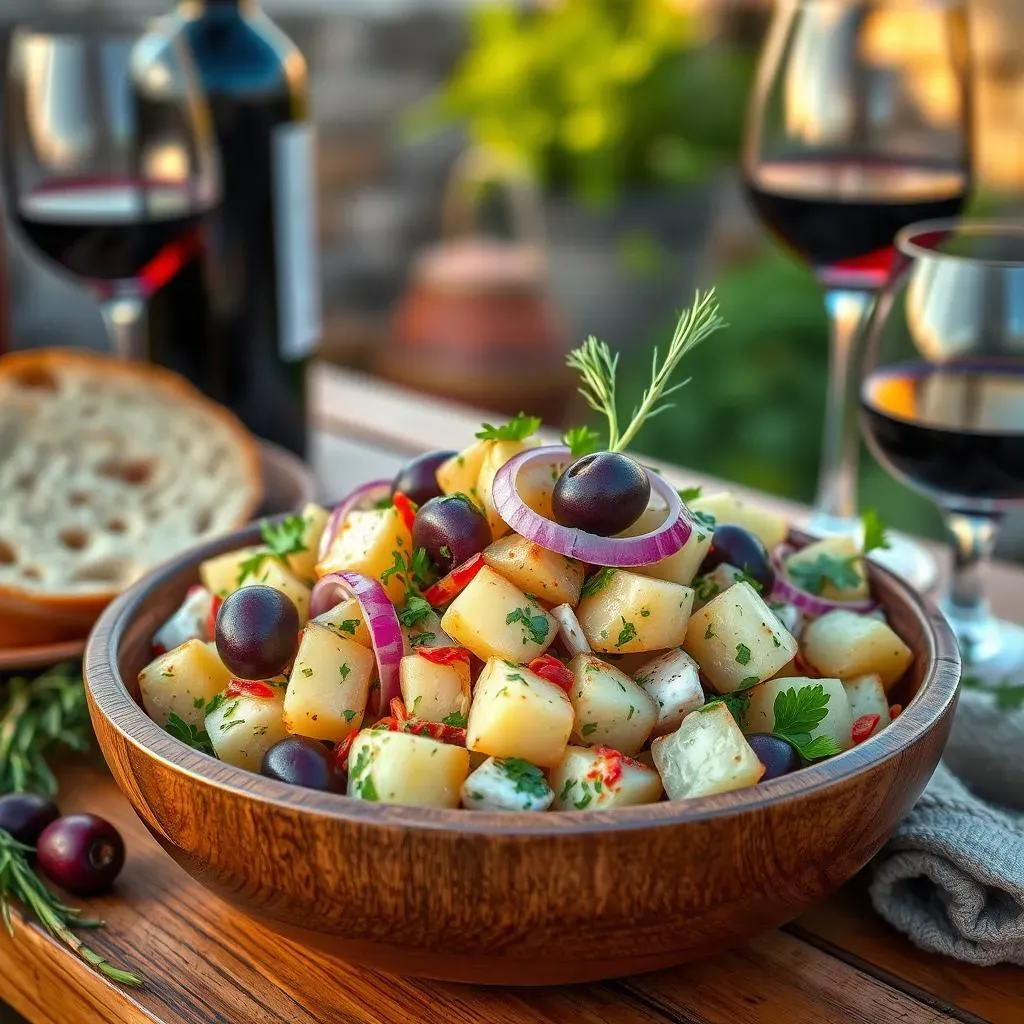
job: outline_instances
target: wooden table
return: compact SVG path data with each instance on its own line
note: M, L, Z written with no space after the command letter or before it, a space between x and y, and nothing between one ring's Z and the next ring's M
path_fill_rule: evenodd
M1011 967L977 968L919 951L871 913L862 877L791 924L714 960L651 975L589 986L533 990L483 989L386 977L309 954L230 909L182 872L149 836L100 763L74 759L60 766L63 811L89 810L107 817L124 833L130 859L114 894L94 901L90 909L107 920L107 928L88 937L95 948L116 963L144 971L149 983L142 991L112 986L36 928L19 924L14 943L0 935L0 997L35 1024L340 1024L390 1021L457 1024L666 1024L929 1024L946 1021L1024 1021L1024 971ZM321 430L314 457L333 498L357 480L389 475L408 453L426 445L452 447L463 444L480 417L326 369L317 376L315 401ZM1014 595L1024 593L1024 571L1000 565L992 573L994 603L1002 614L1024 619Z

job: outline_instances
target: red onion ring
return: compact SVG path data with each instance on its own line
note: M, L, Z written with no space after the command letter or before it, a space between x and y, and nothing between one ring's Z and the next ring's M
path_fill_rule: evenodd
M318 549L317 562L323 561L349 513L368 505L372 506L381 499L391 493L391 481L378 480L361 485L336 504L329 517L320 538Z
M796 586L785 576L785 558L796 550L789 545L782 544L772 552L772 561L776 570L775 584L770 595L771 599L788 602L807 615L818 617L832 610L841 609L858 613L867 613L873 611L878 605L872 598L849 601L838 601L821 597Z
M635 537L604 537L564 526L541 516L528 506L519 495L516 485L518 474L523 467L537 460L563 461L572 454L566 446L554 445L527 450L515 456L499 469L493 481L492 496L496 511L513 530L545 549L595 565L611 567L628 567L651 564L676 553L685 545L693 530L689 515L674 488L658 474L646 470L652 487L667 503L666 520L657 530Z
M310 600L310 617L314 618L334 607L343 600L353 597L358 601L369 632L378 667L380 680L379 706L386 709L392 699L401 696L399 668L404 651L404 640L396 610L379 581L360 573L344 571L325 575L314 586Z

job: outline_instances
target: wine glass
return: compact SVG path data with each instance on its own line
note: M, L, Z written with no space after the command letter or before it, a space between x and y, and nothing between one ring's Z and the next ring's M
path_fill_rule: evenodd
M144 24L113 14L93 13L80 19L45 17L17 26L10 41L2 140L3 179L9 216L31 247L75 277L84 281L99 299L114 351L126 359L143 357L145 300L202 249L202 221L219 199L219 168L209 118L185 50L171 43L158 80L134 73L133 46Z
M866 317L892 270L894 235L912 221L959 214L969 193L971 178L971 83L965 0L780 0L760 59L742 157L742 175L751 204L771 233L812 269L822 287L831 327L830 372L818 494L808 530L819 535L856 533L858 446L851 368L852 353ZM892 549L874 554L921 588L934 582L937 568L928 553L907 538L895 538Z
M952 583L942 607L956 634L971 672L995 686L1024 666L1024 629L993 618L983 595L982 569L994 546L1001 519L1009 506L1024 504L1024 224L939 220L906 227L897 237L896 246L901 273L889 287L870 324L864 344L860 402L863 432L873 453L892 475L936 501L942 512L953 549Z

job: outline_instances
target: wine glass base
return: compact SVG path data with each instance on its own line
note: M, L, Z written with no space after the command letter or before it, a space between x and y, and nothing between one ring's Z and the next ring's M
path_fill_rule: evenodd
M869 559L892 572L918 590L926 592L935 586L939 578L939 566L935 557L917 541L904 534L888 531L889 547L870 552ZM815 512L805 525L806 531L819 538L838 536L853 536L859 540L862 534L862 524L859 519L833 516Z
M963 673L965 679L969 678L974 686L993 689L1019 684L1024 667L1024 627L996 619L988 620L980 632L977 623L970 623L966 633L947 609L946 614L959 639L964 662Z

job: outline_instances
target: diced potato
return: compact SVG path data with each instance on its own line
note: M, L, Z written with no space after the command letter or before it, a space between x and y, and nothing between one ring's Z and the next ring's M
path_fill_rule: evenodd
M242 585L242 565L258 553L267 551L266 546L250 546L207 559L199 565L200 580L209 591L222 599L228 596Z
M683 649L676 649L664 653L647 662L635 672L634 679L654 703L657 709L657 719L653 730L656 735L662 735L678 728L685 716L703 705L705 699L699 676L699 666Z
M578 603L586 569L583 563L543 548L516 534L512 534L496 541L484 550L483 555L486 564L527 594L532 594L548 605L568 604L574 605Z
M192 638L177 648L158 657L139 673L138 679L142 703L146 712L158 725L165 727L172 713L189 724L202 729L205 704L226 687L232 675L206 643Z
M484 661L494 656L516 662L527 663L544 652L553 641L557 632L557 624L550 614L513 584L485 565L450 605L441 620L442 629L458 644L464 646Z
M676 553L651 564L635 567L634 572L686 586L691 584L712 543L712 530L698 522L683 547ZM668 507L662 503L659 507L649 506L636 522L617 536L634 537L657 530L665 521ZM656 497L652 495L652 503Z
M851 733L852 721L849 701L841 682L837 679L796 677L771 680L754 688L751 692L741 721L744 733L761 733L774 731L776 727L775 704L778 695L792 690L797 693L805 688L821 687L828 698L825 717L809 733L812 739L822 736L832 739L842 752L852 745Z
M523 467L517 476L517 490L524 503L534 511L545 518L554 519L552 505L554 485L567 467L573 460L567 456L564 460L552 462L538 461Z
M353 742L349 755L348 795L362 800L395 804L447 808L458 808L463 783L469 771L469 754L465 748L436 741L430 738L406 733L370 729L361 731Z
M558 634L564 648L571 657L581 653L590 653L590 648L573 608L566 604L562 604L552 609L551 613L558 624Z
M427 721L440 722L452 715L460 715L464 720L468 713L470 702L470 671L467 659L461 659L448 664L437 664L415 653L402 658L400 665L400 679L402 698L410 714Z
M661 779L655 770L610 748L569 746L561 760L549 773L549 779L554 795L553 809L558 811L599 810L657 802L662 794Z
M543 772L537 767L524 760L516 758L503 759L488 758L472 771L462 786L462 803L467 809L497 811L546 811L551 805L554 795Z
M367 702L371 676L377 666L373 653L354 641L338 634L328 627L311 622L303 632L288 683L284 704L284 721L289 733L337 742L360 729Z
M396 555L406 558L412 550L412 536L395 507L369 511L354 511L350 513L324 558L316 567L316 575L320 577L335 571L355 571L381 580L389 598L396 604L401 602L405 595L405 583L401 573L392 573L386 581L380 578L395 565Z
M205 587L197 585L189 589L182 603L174 613L153 636L153 644L169 651L192 639L207 640L207 627L209 622L213 596Z
M247 770L258 773L265 753L273 745L288 736L283 721L283 695L278 691L272 699L245 695L226 699L205 717L205 727L217 757L221 760Z
M255 574L247 577L242 586L259 585L269 586L277 590L290 599L295 606L299 616L300 625L304 625L308 619L311 590L277 559L266 559Z
M436 472L436 478L439 486L446 495L463 493L481 505L477 489L477 485L484 459L494 441L477 440L462 452L443 463Z
M877 674L887 692L901 677L913 660L913 652L885 622L842 609L836 609L809 623L803 631L803 656L812 666L824 675L836 676L845 681L867 674Z
M619 569L602 571L600 578L586 587L592 592L582 599L577 609L577 617L594 652L626 653L653 651L679 646L686 634L694 593L689 587Z
M499 758L517 757L546 768L556 764L562 756L573 728L574 714L568 695L559 687L523 667L498 658L488 660L476 683L467 726L467 748Z
M404 654L410 654L421 647L431 648L440 647L457 646L454 642L441 627L441 619L437 612L432 610L410 626L402 626L404 649Z
M301 538L303 550L287 556L288 567L298 578L311 586L315 579L315 568L321 535L329 517L329 513L321 506L315 503L306 503L300 514L305 523Z
M735 584L694 614L690 620L683 646L698 663L705 677L719 694L749 687L772 677L797 654L798 642L786 631L761 597L747 581Z
M872 736L892 722L888 700L880 678L872 673L854 679L843 684L849 701L852 721L856 723L862 716L878 714L880 720L865 738Z
M634 678L639 670L656 656L666 653L668 651L650 652L646 651L621 655L608 653L602 653L601 658L611 665L626 674Z
M717 701L689 714L676 732L655 739L651 748L655 764L670 800L680 800L726 792L751 786L758 782L765 770L724 703Z
M869 596L868 584L862 570L859 558L860 548L857 542L850 536L836 536L826 538L812 543L789 556L785 563L786 574L791 577L793 582L828 600L839 601L863 600ZM840 560L849 560L850 569L857 582L849 587L840 588L818 577L819 587L805 587L798 570L811 566L821 558Z
M498 514L493 501L492 491L494 478L500 468L514 456L527 449L539 446L540 442L539 438L530 438L522 441L496 441L492 443L484 458L476 485L478 494L489 523L493 539L497 540L509 533L511 529Z
M651 733L657 718L657 709L653 701L641 687L627 675L593 655L581 654L572 659L569 666L575 677L570 696L575 715L574 737L584 746L605 745L630 755L639 751Z
M316 624L325 626L341 636L345 636L368 648L372 648L372 640L358 600L353 597L341 602L312 620Z
M687 504L692 511L699 511L714 517L716 523L727 523L741 526L760 538L770 551L787 540L789 532L789 525L784 515L761 507L750 505L738 499L730 492L721 492L692 500Z

